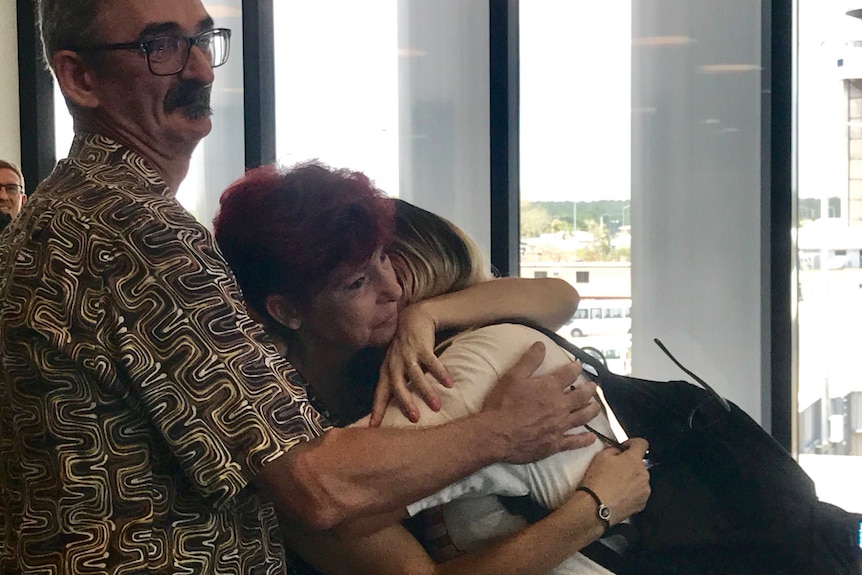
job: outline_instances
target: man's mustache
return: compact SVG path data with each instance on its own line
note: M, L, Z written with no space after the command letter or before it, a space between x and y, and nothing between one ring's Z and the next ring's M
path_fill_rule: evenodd
M174 87L167 93L164 103L164 109L165 113L169 114L181 108L189 119L197 119L212 116L212 110L210 105L211 91L211 85L206 85L193 81L184 81Z

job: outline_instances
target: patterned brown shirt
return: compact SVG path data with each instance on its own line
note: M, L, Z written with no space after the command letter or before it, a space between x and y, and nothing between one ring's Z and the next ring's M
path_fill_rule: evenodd
M29 199L20 217L3 234L0 256L0 573L94 573L283 574L286 569L274 508L247 485L264 465L297 443L321 434L329 425L308 402L297 374L275 351L257 325L243 311L237 286L209 233L179 205L159 175L138 154L102 136L78 136L69 155Z

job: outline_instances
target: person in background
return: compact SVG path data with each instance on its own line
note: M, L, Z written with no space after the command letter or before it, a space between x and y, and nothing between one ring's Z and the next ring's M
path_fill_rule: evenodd
M248 300L286 357L296 366L316 406L344 426L369 412L381 363L384 372L403 373L402 360L411 356L391 349L404 346L433 353L435 332L460 327L454 320L442 325L428 320L433 309L468 289L496 293L505 304L496 311L485 302L461 310L461 325L478 326L504 318L529 320L553 311L554 299L523 296L557 280L492 279L474 242L452 223L403 201L386 198L363 174L310 162L284 170L269 166L250 171L223 193L213 232ZM616 524L642 508L649 493L648 475L642 461L646 442L635 439L622 452L595 444L528 466L510 466L417 509L468 496L473 509L450 516L454 530L474 535L456 542L457 549L474 551L457 557L431 556L397 522L368 537L347 541L327 536L314 536L285 525L288 542L326 575L404 573L547 573L566 560L563 573L609 573L583 556L570 557L599 536L604 526L588 489L600 493ZM419 426L439 425L477 413L500 376L532 342L543 339L547 349L545 370L572 363L572 359L542 334L523 325L504 323L469 330L453 339L438 360L424 360L428 368L453 378L454 386L442 389L440 410L425 406L412 383L424 377L418 361L411 365L411 389L420 410ZM530 527L505 514L480 488L495 481L508 489L494 492L512 495L535 494L542 505L559 511ZM415 425L391 404L382 412L384 426ZM391 331L378 329L395 308L399 311L399 330L393 344ZM600 414L589 423L610 436L612 432L606 416ZM368 426L369 417L353 425Z
M23 174L18 166L11 162L0 159L0 211L13 219L17 217L27 199Z
M0 572L112 573L282 574L287 572L275 508L304 530L334 530L344 537L377 529L382 517L496 460L529 461L586 444L588 437L564 435L567 429L592 419L598 408L589 401L592 390L562 392L578 375L574 366L533 378L544 352L538 344L509 371L480 414L428 430L337 429L309 402L295 369L278 354L257 323L248 316L233 276L208 231L176 202L175 192L187 173L192 152L211 129L210 97L215 71L228 58L231 30L218 28L200 0L40 0L37 7L45 55L73 117L75 137L69 154L31 196L0 249L0 514Z

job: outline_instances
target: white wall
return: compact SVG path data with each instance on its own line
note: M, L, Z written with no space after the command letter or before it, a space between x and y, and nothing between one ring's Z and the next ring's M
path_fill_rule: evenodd
M0 0L0 54L5 55L0 60L0 158L20 164L20 133L18 89L17 27L16 3L12 0Z

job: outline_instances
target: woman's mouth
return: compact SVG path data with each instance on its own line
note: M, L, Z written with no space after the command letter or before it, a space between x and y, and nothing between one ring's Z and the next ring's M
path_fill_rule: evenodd
M382 320L379 325L382 326L388 326L391 324L397 324L398 316L398 311L396 310Z

